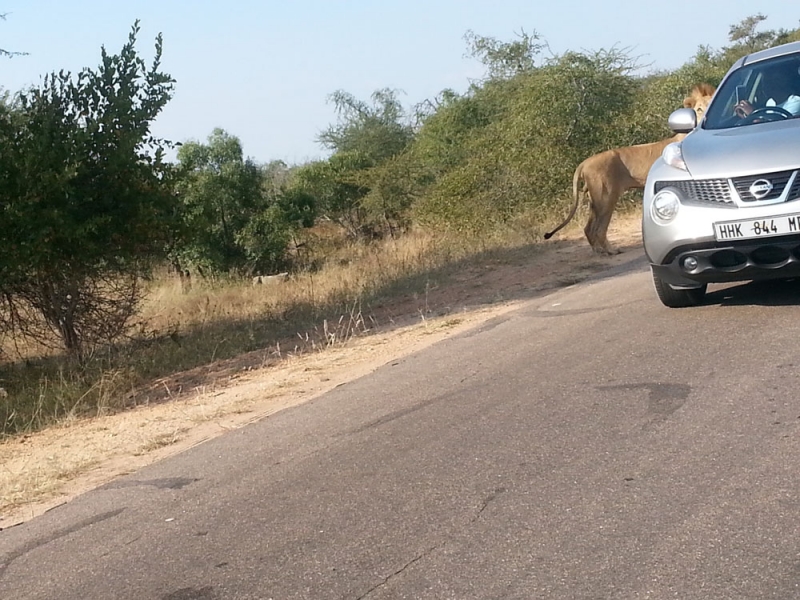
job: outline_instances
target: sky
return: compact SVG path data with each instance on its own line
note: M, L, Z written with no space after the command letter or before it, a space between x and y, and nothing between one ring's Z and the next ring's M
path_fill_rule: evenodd
M149 64L157 34L163 34L162 68L176 79L175 95L153 125L155 135L174 141L204 141L217 126L241 139L245 154L261 164L278 159L292 165L327 157L328 151L318 143L318 134L337 120L329 95L341 89L366 102L378 88L398 89L401 102L408 108L449 88L461 93L485 71L480 63L467 55L466 32L512 42L521 31L538 34L553 54L618 48L635 57L643 72L680 67L703 45L718 49L728 44L729 27L759 12L767 17L760 30L800 27L800 4L794 0L691 0L615 0L611 2L580 0L232 0L225 2L199 0L0 0L0 12L7 16L0 24L0 48L28 54L0 60L0 87L13 92L41 82L44 75L61 69L74 72L99 65L101 45L110 53L119 52L137 18L141 27L136 48Z

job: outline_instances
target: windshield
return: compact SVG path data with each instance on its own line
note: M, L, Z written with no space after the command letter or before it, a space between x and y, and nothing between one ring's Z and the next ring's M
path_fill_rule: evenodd
M746 65L734 72L723 82L707 112L704 124L704 129L722 129L788 119L800 116L800 52Z

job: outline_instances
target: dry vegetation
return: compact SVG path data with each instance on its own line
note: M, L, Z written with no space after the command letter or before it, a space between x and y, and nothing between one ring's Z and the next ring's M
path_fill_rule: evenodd
M244 355L250 368L264 367L286 356L328 347L393 323L396 316L385 305L387 300L410 294L423 298L418 316L424 319L429 311L424 302L426 291L445 282L452 273L510 250L535 253L533 245L541 236L541 227L522 218L502 236L477 240L450 238L417 232L375 243L340 243L341 237L328 226L315 231L316 255L306 259L317 266L290 276L287 280L256 285L250 280L203 280L195 277L190 290L166 270L153 280L141 315L124 342L97 350L84 365L77 365L46 348L9 339L1 350L7 359L0 364L0 385L7 393L0 403L1 435L6 436L35 431L61 421L102 414L163 399L181 391L165 384L162 378Z
M366 373L389 360L460 329L544 290L574 283L609 265L610 259L593 255L579 229L586 215L579 216L561 239L540 244L541 226L520 221L501 238L485 239L476 247L419 233L373 245L355 245L332 251L319 271L297 274L282 282L255 286L250 282L195 281L191 290L183 291L179 279L164 275L155 281L135 336L117 350L95 358L106 369L71 373L58 356L6 362L0 371L1 384L10 392L0 403L24 416L23 425L0 445L0 527L110 477L324 391L337 383ZM638 244L638 213L630 210L617 218L611 230L616 242L629 249Z

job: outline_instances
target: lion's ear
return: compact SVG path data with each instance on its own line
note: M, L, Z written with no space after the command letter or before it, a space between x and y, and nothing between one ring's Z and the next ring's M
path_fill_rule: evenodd
M693 108L695 103L694 98L690 96L691 97L686 97L683 102L684 109L685 108Z
M703 96L712 96L715 92L716 88L708 83L703 83L698 86L698 92Z

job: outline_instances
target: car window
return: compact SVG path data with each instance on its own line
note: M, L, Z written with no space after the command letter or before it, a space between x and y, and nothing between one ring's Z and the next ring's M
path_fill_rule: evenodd
M734 127L755 125L771 121L783 120L800 116L800 54L794 54L745 65L734 72L723 82L707 112L703 128L708 129L724 129Z

